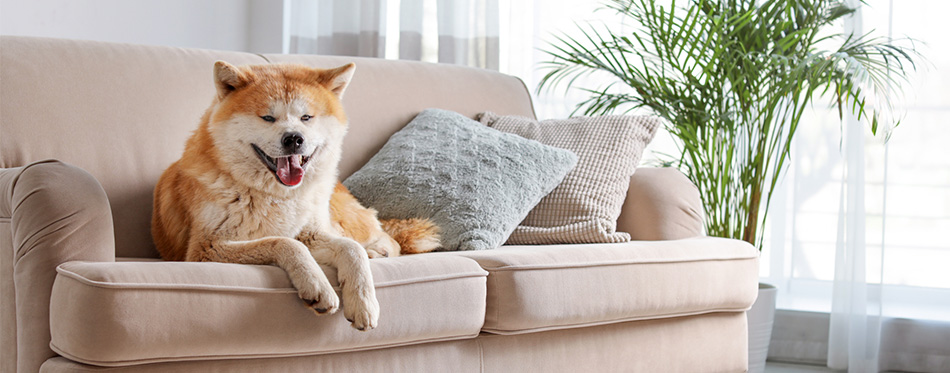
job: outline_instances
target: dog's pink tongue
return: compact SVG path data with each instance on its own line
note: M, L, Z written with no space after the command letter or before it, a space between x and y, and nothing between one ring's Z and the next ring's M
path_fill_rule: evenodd
M301 155L293 155L295 156L282 157L276 158L277 162L277 170L276 175L285 185L294 186L300 183L303 179L304 171L301 165Z

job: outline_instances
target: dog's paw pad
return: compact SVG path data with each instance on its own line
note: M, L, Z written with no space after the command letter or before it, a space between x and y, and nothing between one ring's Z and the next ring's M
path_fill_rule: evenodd
M307 307L319 315L332 314L337 311L337 307L333 307L324 305L318 305L318 302L310 301L305 301Z
M306 307L310 309L319 315L330 314L335 313L339 307L339 299L334 292L317 292L317 295L300 294L301 299L303 299Z
M347 320L351 322L350 326L359 331L367 331L376 328L376 322L372 322L367 319L362 320Z
M308 307L318 314L326 314L329 310L330 309L324 307L318 306L316 302L306 302L308 303Z
M361 331L365 331L373 329L377 327L379 315L379 305L374 295L372 296L356 297L350 298L351 302L344 302L343 313L346 320L350 322L352 327Z

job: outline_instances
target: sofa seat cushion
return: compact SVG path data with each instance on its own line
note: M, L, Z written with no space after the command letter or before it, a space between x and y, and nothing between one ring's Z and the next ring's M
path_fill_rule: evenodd
M504 246L499 249L481 252L447 253L474 259L489 272L486 317L483 331L499 334L512 334L606 324L626 321L664 318L707 313L731 311L741 312L749 308L757 296L758 270L758 250L742 241L708 237L698 237L690 239L665 241L633 241L624 243L530 246Z
M169 361L297 356L368 349L476 337L484 321L486 272L473 261L459 257L421 255L371 260L381 310L378 328L364 332L357 331L344 319L342 309L332 315L318 316L304 306L283 270L277 267L218 263L150 262L119 262L111 263L69 262L58 266L52 296L51 311L52 349L63 356L82 363L104 366L120 366ZM334 269L323 267L336 287Z

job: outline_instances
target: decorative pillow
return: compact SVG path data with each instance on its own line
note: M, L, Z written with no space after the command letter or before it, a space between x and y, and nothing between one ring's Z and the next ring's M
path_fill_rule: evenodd
M622 116L578 117L562 120L547 120L539 122L529 118L514 116L501 116L488 112L479 115L480 121L493 128L574 152L578 157L578 164L565 178L563 182L537 205L507 240L507 244L598 243L609 243L630 241L629 233L616 231L616 223L621 211L630 180L646 146L653 138L660 123L660 118L649 116Z
M571 152L489 128L458 113L435 109L427 109L414 118L406 127L394 134L376 155L363 167L343 182L361 203L378 210L380 219L401 218L429 218L441 228L442 250L484 250L498 247L541 199L556 187L577 162L577 157Z

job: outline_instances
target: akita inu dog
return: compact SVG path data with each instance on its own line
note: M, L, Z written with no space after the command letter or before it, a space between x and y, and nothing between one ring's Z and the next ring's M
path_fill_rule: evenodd
M348 122L340 101L356 67L352 64L327 70L291 65L234 66L219 60L213 67L217 95L187 143L183 156L163 173L155 189L152 233L157 248L164 259L276 265L284 269L306 305L320 315L337 312L340 300L317 262L336 267L342 291L344 316L357 330L368 330L377 326L379 308L368 258L431 251L439 246L438 228L427 220L415 219L379 223L374 210L363 207L337 180L337 167Z

